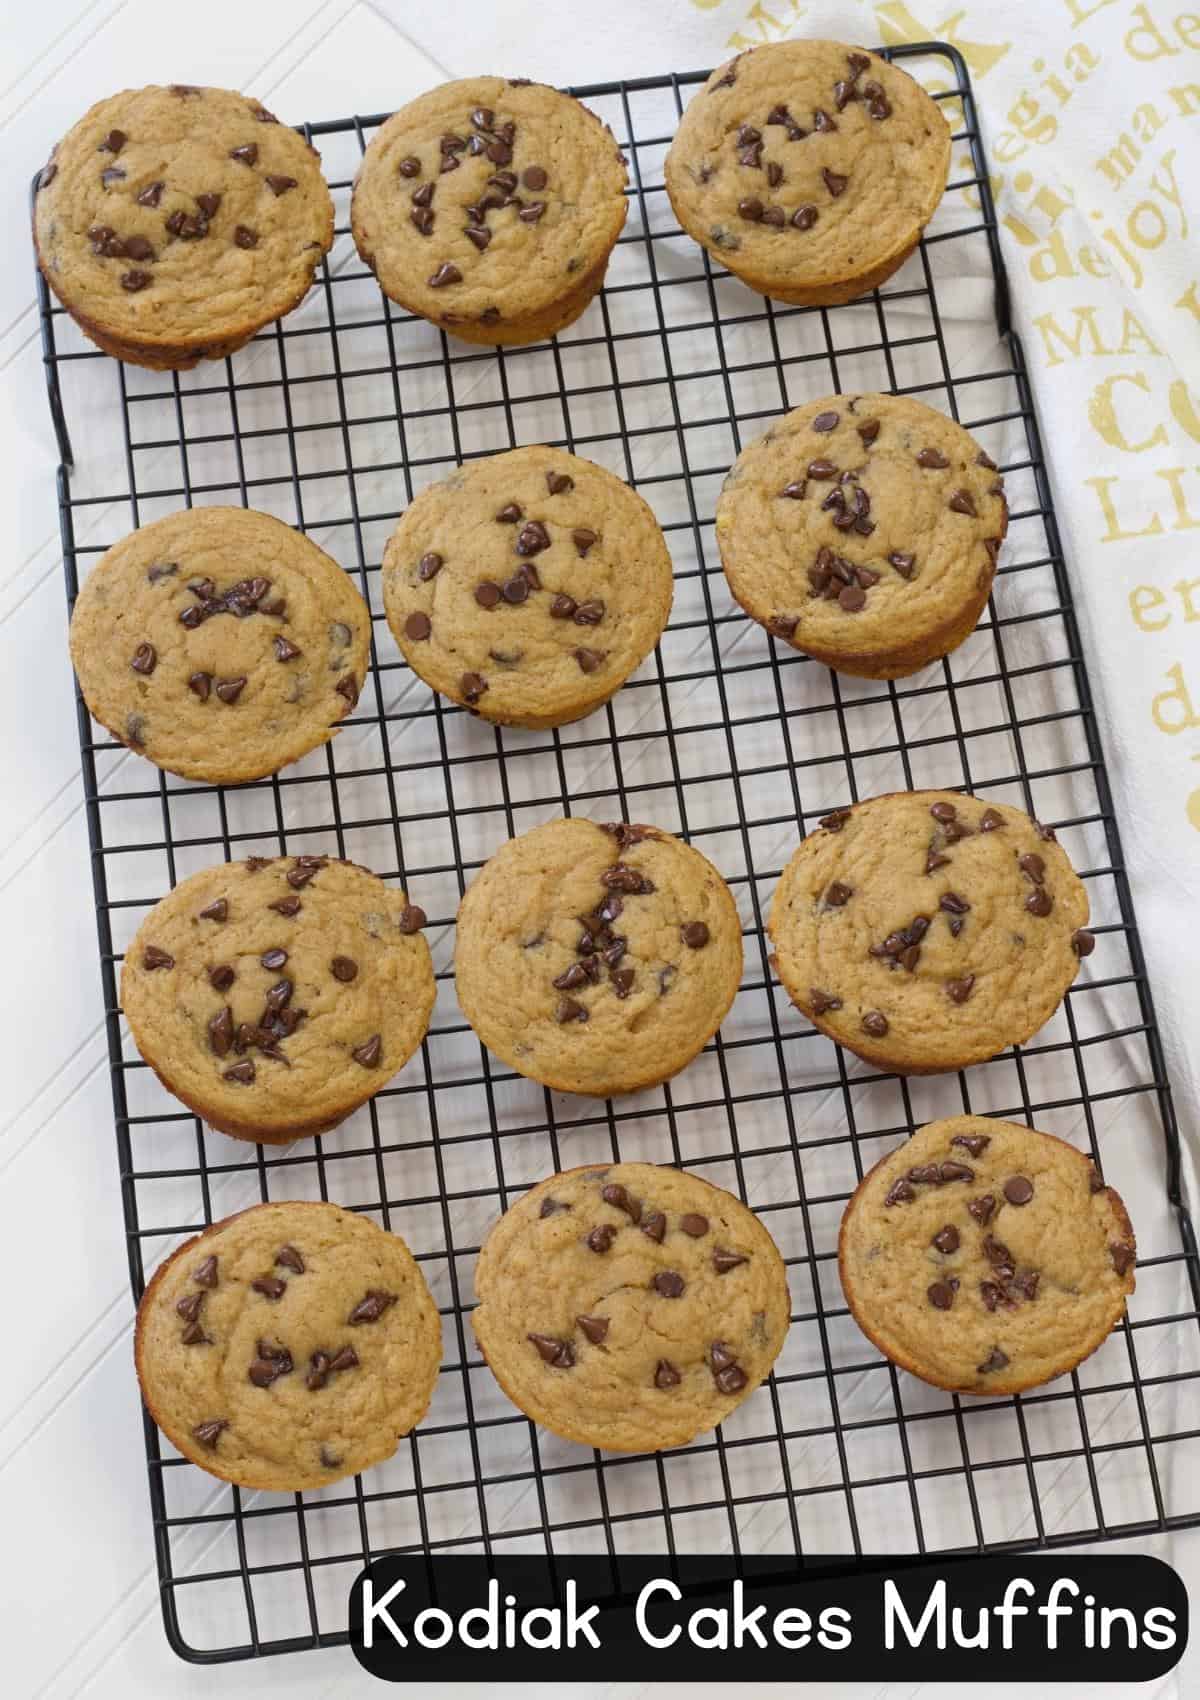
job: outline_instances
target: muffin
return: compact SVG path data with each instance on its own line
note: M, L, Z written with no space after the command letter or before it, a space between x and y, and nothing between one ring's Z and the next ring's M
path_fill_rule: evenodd
M933 1122L877 1164L855 1189L844 1214L839 1239L839 1271L850 1310L863 1333L894 1363L932 1385L960 1393L1004 1395L1025 1391L1071 1370L1098 1348L1122 1317L1135 1284L1136 1243L1125 1205L1086 1156L1059 1138L1008 1122L966 1115Z
M353 191L351 225L356 247L387 297L470 343L514 345L544 340L577 320L596 293L626 217L626 163L606 125L574 98L526 79L477 77L444 84L406 105L383 125L367 148Z
M1085 928L1089 909L1086 891L1053 833L1017 809L938 790L884 795L826 816L793 853L772 900L768 925L777 972L791 1000L819 1029L871 1064L900 1073L933 1073L967 1067L1027 1040L1051 1017L1096 940Z
M840 672L882 680L910 674L952 650L970 634L987 603L1009 514L996 464L956 422L912 399L867 394L825 397L792 411L741 453L725 481L717 506L716 536L730 590L743 609L773 636Z
M507 1396L535 1422L568 1440L614 1452L656 1451L685 1443L720 1423L762 1383L783 1346L791 1316L785 1266L767 1229L740 1200L691 1173L637 1162L577 1168L552 1176L528 1192L493 1226L478 1257L473 1328L486 1362Z
M146 1409L181 1454L213 1475L243 1487L281 1492L321 1488L390 1457L427 1410L441 1361L442 1335L438 1312L420 1269L401 1238L332 1203L294 1201L262 1204L217 1223L187 1241L159 1266L138 1307L134 1359Z
M457 994L464 1014L486 1047L520 1073L557 1090L606 1097L654 1085L678 1073L711 1039L734 1001L742 971L742 930L732 895L714 867L697 851L654 827L566 819L546 823L502 845L472 882L459 908L455 964Z
M667 156L664 175L671 204L683 229L740 279L760 293L793 305L828 305L849 301L882 284L909 257L944 193L952 135L936 104L909 75L874 54L835 42L799 39L756 47L718 69L690 102Z
M418 494L389 539L383 562L383 594L388 623L409 665L432 688L491 722L544 729L577 720L603 705L654 648L671 612L672 565L660 528L645 501L606 469L558 449L533 445L472 462Z
M213 1127L238 1138L274 1144L330 1130L385 1086L422 1042L434 1005L435 985L428 947L420 933L426 915L397 889L353 863L312 855L251 859L208 868L183 881L150 911L125 955L121 983L121 1003L138 1050L167 1090Z
M185 369L233 353L263 327L300 305L333 238L333 206L315 150L256 101L234 91L175 84L123 91L93 105L56 148L40 176L32 220L38 263L51 289L91 341L116 358L155 369Z
M72 659L89 712L119 740L166 771L209 783L234 783L268 775L329 740L357 701L370 658L370 612L349 578L333 560L301 534L267 514L230 506L182 510L140 528L110 548L92 568L75 603L70 634Z

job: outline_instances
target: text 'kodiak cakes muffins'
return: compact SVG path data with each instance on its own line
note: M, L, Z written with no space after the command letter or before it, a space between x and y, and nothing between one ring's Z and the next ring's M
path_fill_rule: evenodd
M956 422L912 399L862 394L821 398L789 413L739 455L722 488L716 512L716 536L728 584L737 603L773 636L840 672L874 678L893 678L911 674L964 642L986 606L1009 513L996 463Z
M776 970L791 1000L823 1032L868 1062L899 1073L934 1073L966 1067L1029 1039L1054 1013L1096 940L1087 930L1087 893L1053 834L1019 810L947 792L920 791L884 795L826 816L791 856L772 900L768 924Z
M579 101L543 84L486 76L451 82L424 94L394 114L371 140L355 182L350 223L358 251L388 297L466 341L489 344L524 344L548 338L577 319L600 287L609 257L626 219L627 166L609 129Z
M711 1039L734 1001L743 969L741 924L732 896L717 870L696 850L654 827L568 819L549 822L506 843L491 857L466 892L459 909L455 963L456 989L463 1012L485 1046L518 1072L557 1090L604 1097L652 1086L678 1073Z
M264 1203L221 1221L189 1240L158 1268L139 1305L135 1335L136 1368L146 1408L179 1452L214 1476L247 1488L295 1492L322 1487L388 1458L427 1411L442 1357L441 1318L421 1272L402 1238L329 1202Z
M268 775L327 741L358 701L370 656L370 612L347 574L309 539L270 515L236 507L203 507L173 513L130 534L106 552L88 574L74 607L70 635L72 661L91 715L131 749L182 778L232 784Z
M234 1137L277 1144L330 1130L368 1100L400 1070L424 1038L436 995L429 949L420 931L427 917L402 891L353 863L310 855L251 859L209 868L183 881L150 911L125 955L121 981L121 1003L138 1050L167 1089L212 1126Z
M541 1182L511 1207L490 1232L478 1257L473 1328L487 1364L508 1397L535 1422L567 1439L613 1452L653 1451L684 1444L722 1421L764 1381L782 1347L790 1322L790 1301L784 1263L767 1229L739 1199L690 1173L638 1162L571 1169Z
M736 276L760 293L794 305L828 305L849 301L886 281L912 252L944 193L950 156L950 130L937 105L908 74L873 54L835 42L799 39L756 47L716 70L688 105L666 159L665 174L670 201L683 228Z
M259 103L235 91L177 84L124 91L95 104L56 147L40 177L32 218L38 263L53 293L94 343L122 360L157 369L183 369L233 353L263 327L300 305L333 238L333 206L314 148Z
M858 1186L844 1212L839 1241L839 1271L851 1313L868 1338L895 1364L936 1386L962 1393L1008 1396L1070 1371L1099 1346L1122 1317L1135 1285L1136 1242L1125 1205L1084 1154L1058 1138L1009 1122L967 1115L930 1123L874 1167Z
M545 729L581 718L606 702L655 647L670 613L673 587L672 564L660 527L647 503L610 471L579 457L538 444L474 461L418 494L387 544L383 564L383 595L389 625L408 663L431 687L483 718L506 725Z

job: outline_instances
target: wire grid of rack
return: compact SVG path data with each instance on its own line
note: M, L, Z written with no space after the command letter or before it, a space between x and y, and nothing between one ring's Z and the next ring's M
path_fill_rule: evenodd
M188 1232L261 1198L330 1197L402 1233L421 1261L445 1320L445 1364L428 1418L385 1466L317 1494L243 1494L179 1459L146 1419L149 1484L166 1632L182 1657L221 1660L344 1642L347 1586L364 1560L387 1550L838 1553L980 1551L1144 1534L1200 1521L1195 1430L1181 1426L1178 1396L1200 1382L1196 1249L1179 1182L1179 1148L1022 353L1010 327L996 222L966 65L951 46L893 49L944 103L956 131L951 187L918 252L881 292L836 310L786 309L752 295L678 232L662 183L663 155L699 73L575 89L612 127L631 160L631 216L597 303L552 345L496 352L461 345L383 301L346 237L349 181L379 116L313 125L338 207L338 243L308 303L232 359L179 377L119 366L93 351L39 285L50 400L62 447L61 514L69 600L85 566L127 529L187 503L233 501L268 509L313 534L354 576L375 616L371 679L338 740L272 779L226 790L161 776L100 733L78 704L131 1282L140 1297L147 1271ZM794 1324L773 1378L714 1435L655 1458L594 1455L534 1429L495 1388L467 1328L474 1255L490 1223L524 1188L561 1166L620 1157L683 1164L740 1193L770 1225L788 1264ZM879 1075L810 1030L774 985L762 924L772 889L800 833L831 807L883 790L927 784L1014 802L1053 824L1088 884L1099 945L1060 1012L1033 1042L965 1075L908 1081ZM429 914L439 1000L423 1050L385 1091L333 1134L283 1150L247 1147L212 1133L164 1094L122 1033L117 997L119 956L149 905L196 867L246 854L320 851L349 856L402 883ZM961 1400L926 1387L881 1361L850 1323L836 1276L836 1228L845 1199L869 1164L931 1116L967 1110L1013 1116L1084 1144L1131 1198L1141 1189L1139 1287L1126 1324L1075 1374L1018 1400ZM710 528L720 481L739 448L785 408L820 394L859 388L912 394L959 417L1005 469L1012 519L992 602L978 631L947 660L894 684L841 679L770 640L728 598ZM650 820L696 842L723 871L738 901L748 944L745 983L717 1041L668 1086L605 1105L550 1093L495 1064L465 1025L452 997L453 917L464 886L499 842L559 812ZM604 461L654 505L676 560L676 609L657 652L602 713L554 733L494 729L431 696L402 663L382 616L378 566L387 534L415 490L464 459L542 439ZM982 365L967 333L994 301L994 349ZM68 418L89 461L72 465Z

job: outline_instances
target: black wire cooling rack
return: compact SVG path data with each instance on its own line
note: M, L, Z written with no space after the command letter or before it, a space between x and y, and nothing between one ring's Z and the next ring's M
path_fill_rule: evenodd
M662 158L698 73L576 89L613 127L632 163L631 215L601 295L579 323L548 346L504 351L468 348L384 302L346 237L349 181L379 116L312 125L337 202L339 241L308 303L230 360L182 376L147 373L97 355L39 285L50 402L61 445L60 496L66 583L129 528L185 504L230 501L266 508L314 535L354 576L376 616L371 680L337 741L272 779L232 789L185 785L98 735L80 699L79 724L132 1290L183 1235L260 1198L331 1197L402 1233L421 1260L445 1319L445 1365L429 1416L386 1466L317 1494L243 1494L186 1464L146 1421L150 1495L166 1633L182 1657L215 1661L344 1642L348 1585L364 1560L387 1550L832 1553L990 1551L1159 1532L1200 1522L1198 1431L1183 1420L1200 1381L1196 1244L1180 1191L1179 1147L1021 346L1011 330L997 226L966 66L951 46L895 48L944 104L956 130L951 188L918 252L881 292L836 310L782 308L751 294L677 231L662 184ZM601 1456L537 1431L499 1394L466 1328L475 1253L491 1221L532 1182L571 1163L619 1158L681 1163L742 1194L765 1218L787 1259L795 1315L775 1376L713 1436L659 1457ZM1059 1013L1031 1044L960 1076L906 1081L879 1075L813 1032L773 985L762 922L771 891L802 830L830 808L888 788L953 786L1051 820L1088 884L1099 945ZM191 870L224 857L320 851L348 855L403 883L428 913L440 994L429 1038L397 1081L331 1136L265 1151L212 1134L164 1093L123 1036L116 992L119 956L148 906ZM1017 1117L1085 1145L1138 1207L1139 1281L1126 1324L1074 1374L1017 1400L961 1400L897 1373L853 1329L836 1278L836 1229L845 1198L874 1159L932 1116L969 1110ZM890 685L842 679L767 639L729 601L710 529L719 482L742 445L785 408L834 389L914 394L960 418L1005 468L1012 518L992 603L978 631L946 661ZM500 1068L475 1041L452 1000L453 915L465 884L500 841L560 812L651 820L701 844L732 884L748 940L746 981L717 1041L670 1085L604 1106L551 1093ZM656 654L603 712L554 733L497 730L432 697L402 664L381 614L379 567L384 541L416 489L463 459L544 439L608 463L655 506L676 560L675 614ZM980 364L977 323L994 302L994 350ZM88 458L72 461L67 418Z

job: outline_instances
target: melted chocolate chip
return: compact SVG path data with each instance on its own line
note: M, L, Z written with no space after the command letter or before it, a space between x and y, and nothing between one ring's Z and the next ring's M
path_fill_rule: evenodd
M380 1034L376 1034L352 1049L351 1056L364 1068L373 1069L380 1065L382 1054L382 1038Z
M222 1078L233 1083L244 1085L253 1084L255 1077L255 1066L253 1061L247 1059L234 1065L229 1069L224 1071Z
M1043 888L1039 887L1028 894L1025 900L1025 907L1028 912L1040 918L1048 916L1054 907L1054 898Z
M406 636L412 641L424 641L429 639L432 629L431 621L426 613L416 610L407 617L404 628Z
M654 1387L664 1390L679 1385L681 1378L680 1373L670 1361L665 1359L660 1359L657 1363L654 1376Z
M976 1373L985 1374L995 1372L1007 1367L1010 1361L1007 1355L998 1348L993 1348L988 1357L984 1362L976 1366Z
M656 1273L651 1282L652 1287L660 1296L671 1299L679 1298L685 1290L686 1284L683 1277L676 1271L667 1270Z
M952 1307L954 1300L956 1283L939 1282L930 1285L927 1289L927 1297L932 1306L941 1310L948 1310Z
M799 206L792 215L790 223L796 228L804 231L812 228L818 220L819 215L817 207L808 202Z
M355 960L343 955L333 957L330 963L330 968L334 978L343 983L349 983L355 979L358 973L358 965Z
M839 1009L843 1006L841 999L820 988L812 987L809 992L813 1015L820 1015L830 1011Z
M1018 1175L1011 1177L1005 1181L1003 1188L1004 1195L1009 1204L1016 1206L1022 1206L1028 1204L1034 1195L1034 1185L1026 1176Z
M958 1229L951 1224L946 1224L934 1236L931 1243L937 1250L947 1254L952 1253L958 1249L960 1244L960 1237Z
M862 1030L872 1037L881 1038L886 1035L889 1029L889 1024L885 1015L881 1011L873 1010L865 1013L862 1018L861 1022Z
M208 1020L207 1029L210 1047L217 1058L227 1055L233 1043L234 1033L234 1024L231 1010L227 1006Z
M952 1136L951 1145L962 1145L973 1157L978 1158L991 1142L991 1136L983 1135L960 1135Z
M600 1224L593 1228L586 1236L584 1242L593 1253L604 1254L610 1250L617 1233L617 1228L610 1224ZM646 1231L645 1224L642 1231Z
M709 941L710 933L706 924L699 921L692 921L682 925L680 931L683 941L690 949L698 950L704 947Z
M642 1212L640 1202L632 1198L624 1186L616 1183L603 1186L601 1196L604 1201L626 1213L635 1224L640 1221Z
M996 1202L993 1195L987 1194L968 1201L967 1208L970 1215L981 1227L986 1226L995 1212Z
M234 229L234 242L239 248L247 250L253 249L257 246L259 238L257 231L239 223Z
M218 964L209 970L208 978L213 988L219 991L225 991L233 984L236 977L235 970L228 964Z

